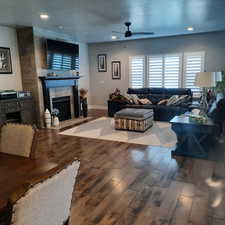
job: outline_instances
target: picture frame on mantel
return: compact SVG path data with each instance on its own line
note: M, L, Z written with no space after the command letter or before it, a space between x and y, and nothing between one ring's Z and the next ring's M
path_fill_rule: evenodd
M98 72L107 72L107 55L105 54L98 54L98 58L97 56L98 60L97 58L98 64Z
M0 74L12 74L12 66L11 55L10 48L2 47L0 47Z
M121 80L121 62L119 61L112 61L112 79L115 80Z

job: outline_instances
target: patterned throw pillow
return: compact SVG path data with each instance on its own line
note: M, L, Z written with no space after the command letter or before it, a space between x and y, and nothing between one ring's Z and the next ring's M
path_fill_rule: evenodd
M166 105L168 101L168 99L164 99L160 101L156 104L161 105Z
M170 97L167 102L167 106L173 105L175 103L179 97L178 95L174 95Z
M145 98L143 99L139 99L140 104L144 105L148 104L152 104L152 103L149 99Z
M125 94L126 99L128 100L130 104L139 104L139 100L140 100L138 96L134 94Z
M167 104L168 106L171 105L181 105L179 104L184 103L188 101L189 100L189 96L188 95L184 95L178 96L179 95L175 95L171 96L172 97L168 100Z
M132 99L134 103L135 104L139 104L139 99L137 95L135 94L131 94Z
M125 94L124 96L130 104L134 104L132 96L128 94Z

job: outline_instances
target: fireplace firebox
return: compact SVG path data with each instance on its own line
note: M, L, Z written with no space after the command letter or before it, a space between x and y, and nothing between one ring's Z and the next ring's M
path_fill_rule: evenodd
M63 121L71 119L71 109L70 96L62 96L64 97L60 97L52 98L52 103L53 109L58 109L59 111L59 116L58 114L59 120L59 121Z

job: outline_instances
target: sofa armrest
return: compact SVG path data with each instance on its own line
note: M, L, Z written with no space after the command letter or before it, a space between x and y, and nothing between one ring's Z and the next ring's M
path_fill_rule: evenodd
M108 115L109 117L113 117L115 113L119 111L124 108L125 108L125 107L127 103L123 102L108 100Z

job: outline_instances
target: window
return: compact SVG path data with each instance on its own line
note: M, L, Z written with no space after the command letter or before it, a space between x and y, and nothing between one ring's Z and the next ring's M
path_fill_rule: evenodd
M177 54L167 55L139 56L130 57L130 86L133 88L151 87L158 88L156 87L175 88L183 87L186 88L191 88L195 96L199 94L200 90L199 88L194 86L195 78L197 72L204 71L204 52L194 52L192 53Z
M143 56L136 56L134 57L130 57L130 86L133 88L140 88L144 87L145 79L145 57Z
M181 65L180 60L180 55L167 55L165 56L149 56L148 59L148 87L159 87L174 88L179 88L180 78Z
M200 91L200 88L194 86L196 75L196 73L203 71L204 71L204 56L205 56L204 52L197 52L195 53L184 53L184 57L183 80L183 87L187 88L191 88L195 96L199 95Z
M159 56L149 56L148 59L148 87L162 87L163 85L163 57Z
M177 88L181 85L179 85L180 81L181 61L180 58L182 58L178 55L172 55L170 56L165 56L164 59L164 87L169 88Z

